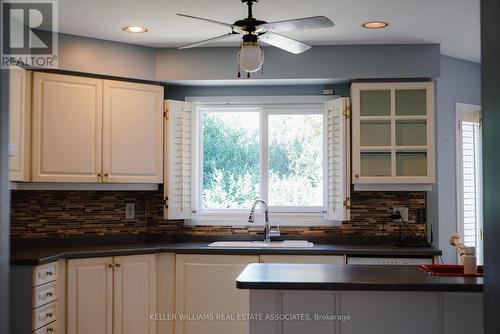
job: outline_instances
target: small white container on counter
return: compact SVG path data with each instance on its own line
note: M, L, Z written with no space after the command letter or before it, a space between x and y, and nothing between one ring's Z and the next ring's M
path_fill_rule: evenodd
M464 274L469 275L473 275L477 274L477 266L476 251L475 247L465 247L464 250L463 265L464 263Z

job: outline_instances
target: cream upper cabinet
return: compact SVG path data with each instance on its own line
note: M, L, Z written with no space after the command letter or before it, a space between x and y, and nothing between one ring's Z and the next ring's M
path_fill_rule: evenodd
M248 264L259 262L259 256L219 255L176 255L176 281L175 308L176 314L206 315L233 315L249 313L249 291L237 289L235 280ZM244 334L249 332L249 321L235 321L220 319L193 319L189 320L175 320L175 334L232 334L236 333Z
M103 131L103 173L105 182L148 183L163 183L163 87L159 86L116 81L104 80Z
M33 181L56 182L97 182L101 181L102 133L102 80L90 78L38 72L34 73L33 90L33 150L32 175Z
M67 334L156 334L156 321L150 319L150 315L157 312L157 291L156 258L155 253L145 255L136 255L68 260L67 289Z
M394 184L399 185L401 190L410 189L412 185L431 185L435 180L434 107L434 84L430 82L389 82L385 83L353 83L351 89L352 109L352 180L356 189L362 190L362 185L373 184L387 185Z
M9 179L12 181L30 181L30 156L31 152L30 148L31 120L31 72L18 68L10 71L9 78Z
M100 258L93 258L72 260L68 260L67 271L67 334L112 334L113 316L112 318L113 306L113 258L109 257L102 257Z
M163 183L163 86L151 85L38 72L34 75L33 90L33 181L52 182L88 182L127 183Z

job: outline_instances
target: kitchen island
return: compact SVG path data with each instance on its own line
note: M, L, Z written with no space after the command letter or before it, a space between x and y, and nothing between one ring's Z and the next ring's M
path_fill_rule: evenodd
M482 277L446 277L432 276L415 266L335 265L307 264L249 264L236 280L237 288L250 290L250 334L283 333L287 334L302 333L314 334L327 333L357 334L370 333L393 334L427 333L440 334L481 333L483 329L482 306L482 295L483 281Z

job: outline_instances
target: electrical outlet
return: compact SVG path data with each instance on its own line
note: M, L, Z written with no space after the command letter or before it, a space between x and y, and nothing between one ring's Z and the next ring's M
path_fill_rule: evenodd
M426 209L424 208L417 208L416 211L416 223L418 223L422 224L426 223Z
M125 213L125 219L134 219L135 217L135 204L133 203L128 203L126 204Z
M399 212L402 218L405 222L408 222L408 208L406 207L396 207L394 208L393 209L393 214L397 214L395 213Z

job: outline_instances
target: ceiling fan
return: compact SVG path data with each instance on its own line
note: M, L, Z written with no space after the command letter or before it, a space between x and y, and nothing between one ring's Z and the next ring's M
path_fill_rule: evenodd
M305 29L331 27L335 24L325 16L317 16L273 22L268 22L257 19L253 17L252 10L252 5L260 0L240 0L248 5L248 16L231 24L184 14L176 14L180 16L209 22L227 27L231 29L230 33L179 47L179 49L183 49L197 47L212 42L222 40L238 34L243 35L241 46L237 57L239 69L243 69L249 78L251 72L255 72L262 68L264 61L264 54L260 46L260 41L295 54L299 54L308 50L312 46L279 34L277 32ZM240 71L238 71L238 77L240 77Z

